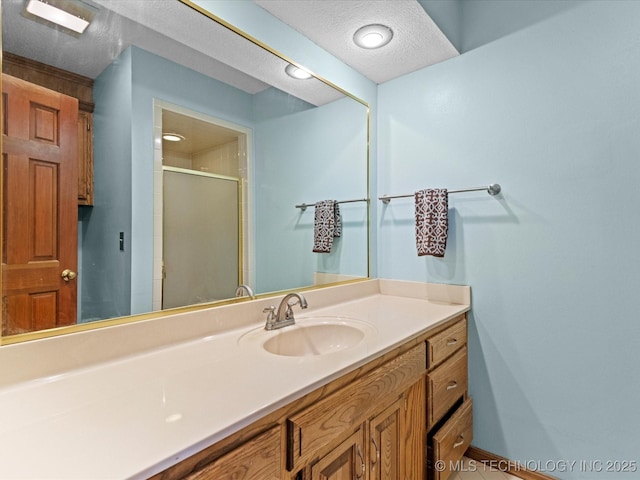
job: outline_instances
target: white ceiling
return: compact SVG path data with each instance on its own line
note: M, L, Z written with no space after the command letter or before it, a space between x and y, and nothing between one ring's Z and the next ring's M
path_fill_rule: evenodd
M222 81L252 94L273 86L314 105L323 105L343 96L340 92L317 80L299 81L284 74L286 62L177 0L90 0L100 8L94 20L84 34L77 38L22 16L25 0L2 0L2 48L12 53L94 79L129 46L134 45L215 79Z
M255 3L376 83L382 83L402 75L459 55L457 50L416 0L319 0L313 1L293 0L254 0ZM373 50L360 48L353 41L353 35L359 28L369 24L382 24L391 28L394 33L392 41L382 48Z
M100 7L95 20L80 40L23 17L24 0L2 0L2 26L3 48L13 53L93 78L100 74L124 49L133 44L209 76L234 85L250 93L255 93L271 85L317 106L340 98L340 93L318 81L296 81L282 74L286 63L176 0L89 0ZM378 84L459 54L416 0L254 0L257 4ZM355 30L368 23L384 23L395 32L391 43L377 51L357 48L351 39Z

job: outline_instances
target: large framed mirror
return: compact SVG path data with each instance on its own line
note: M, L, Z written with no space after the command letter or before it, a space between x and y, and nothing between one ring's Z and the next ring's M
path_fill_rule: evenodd
M304 67L231 26L189 0L54 0L48 5L89 9L93 19L82 35L35 17L25 9L29 0L2 0L3 133L2 338L4 344L153 317L186 308L200 308L220 302L238 301L249 292L260 295L369 277L369 108L366 103L324 79L314 76L302 80L285 72ZM58 162L58 157L75 159L70 167ZM324 252L314 252L320 238Z

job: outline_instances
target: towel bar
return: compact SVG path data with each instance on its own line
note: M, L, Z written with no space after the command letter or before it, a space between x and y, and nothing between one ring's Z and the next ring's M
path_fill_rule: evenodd
M501 190L500 184L495 183L489 185L486 187L478 187L468 188L453 190L448 190L449 194L453 193L457 193L486 190L488 194L494 196L500 194ZM390 196L392 195L385 195L378 197L383 203L388 204L392 198L403 198L414 197L415 193L411 194L399 195Z
M336 203L346 203L363 202L367 202L370 200L367 198L363 198L361 199L356 199L339 201ZM306 211L307 207L311 207L315 205L315 202L309 204L305 203L295 205L295 208L299 208L303 211Z

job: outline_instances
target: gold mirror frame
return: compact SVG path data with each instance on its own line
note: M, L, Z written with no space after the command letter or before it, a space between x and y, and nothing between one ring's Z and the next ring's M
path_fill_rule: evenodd
M371 270L371 259L370 190L370 107L368 103L326 79L312 72L297 62L236 27L228 22L197 5L190 0L178 0L250 42L285 61L297 67L308 71L319 81L361 104L366 108L366 162L367 234L367 277L357 279L319 285L315 285L265 293L256 295L257 299L281 295L293 291L303 291L336 285L360 282L370 278ZM62 327L7 336L0 335L0 346L12 344L101 328L108 327L157 318L224 305L247 301L248 297L239 297L223 300L163 310L158 310L146 313L108 319ZM0 250L3 246L4 231L3 209L0 209ZM0 199L3 191L3 169L0 167ZM0 25L0 64L2 64L2 30ZM3 128L4 118L0 118L0 132ZM2 287L2 279L0 275L0 290ZM2 17L2 12L0 7L0 20ZM2 140L0 136L0 149L2 145ZM3 100L0 96L0 107ZM0 88L2 81L0 76Z

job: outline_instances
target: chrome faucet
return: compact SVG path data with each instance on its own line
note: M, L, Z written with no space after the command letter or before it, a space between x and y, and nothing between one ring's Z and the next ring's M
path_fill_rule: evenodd
M240 284L237 288L235 292L235 297L239 297L243 296L243 292L247 292L246 293L251 299L255 299L256 298L254 293L250 286L249 286L245 284Z
M306 309L308 305L304 295L297 293L289 293L282 299L276 313L276 306L271 306L264 309L263 312L268 314L265 327L266 330L272 330L295 324L295 320L292 307L298 304L300 305L301 309ZM296 299L292 302L289 302L291 298Z

